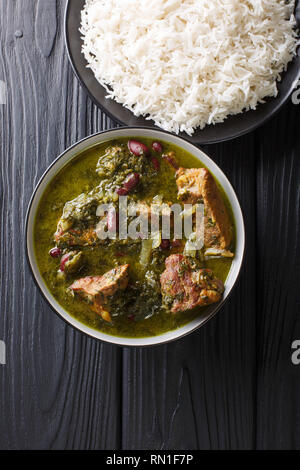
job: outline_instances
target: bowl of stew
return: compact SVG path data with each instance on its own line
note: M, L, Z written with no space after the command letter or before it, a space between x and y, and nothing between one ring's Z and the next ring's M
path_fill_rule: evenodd
M241 208L233 188L221 169L201 150L183 138L153 128L131 128L125 127L97 133L78 142L69 148L54 161L42 176L33 193L26 216L26 241L28 262L36 284L51 307L61 318L80 331L100 340L124 346L144 346L165 343L179 338L197 329L211 318L223 305L237 280L242 264L245 245L245 232Z

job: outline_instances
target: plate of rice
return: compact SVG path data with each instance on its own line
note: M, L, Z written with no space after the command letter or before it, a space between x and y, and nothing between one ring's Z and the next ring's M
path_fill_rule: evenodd
M299 26L300 22L300 6L293 0L74 0L69 0L66 7L65 24L65 36L68 53L74 72L92 99L104 112L121 125L157 127L182 136L195 143L206 144L232 139L255 129L275 114L300 84Z

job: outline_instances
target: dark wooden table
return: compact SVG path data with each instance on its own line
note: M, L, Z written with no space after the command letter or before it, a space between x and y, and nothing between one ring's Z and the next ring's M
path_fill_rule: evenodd
M172 344L140 350L115 347L90 339L68 326L49 309L34 284L25 259L24 222L27 207L33 188L48 165L67 147L88 134L117 126L94 106L78 84L69 65L63 39L63 17L65 0L2 0L0 4L0 79L7 84L7 103L0 106L1 208L1 288L0 339L7 343L7 364L0 367L0 449L300 449L300 368L291 363L291 342L300 338L300 151L299 106L288 103L275 118L254 133L224 144L209 146L203 148L224 171L236 189L245 215L247 236L247 253L241 277L229 301L213 320L197 332Z

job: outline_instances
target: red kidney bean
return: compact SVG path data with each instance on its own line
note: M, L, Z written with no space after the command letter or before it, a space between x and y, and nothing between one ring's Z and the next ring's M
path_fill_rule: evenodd
M128 194L139 182L140 178L140 175L137 173L130 173L123 183L123 185L122 187L117 189L116 191L119 196L124 196Z
M163 149L162 144L159 142L153 142L152 144L152 148L155 152L160 153L162 153Z
M151 161L153 166L156 171L159 171L160 167L160 163L158 159L155 157L151 157Z
M128 143L128 147L131 153L132 153L137 156L146 155L150 152L149 151L148 147L144 144L140 142L133 140L129 140Z
M107 226L109 231L114 232L117 230L118 220L118 212L117 214L114 208L108 210L107 219Z
M56 247L52 248L49 252L50 256L54 258L56 258L60 257L62 252L60 248Z
M168 154L164 154L163 156L162 154L162 158L166 160L174 169L178 170L179 166L175 158L174 157L174 156Z
M137 173L133 173L128 176L123 184L123 188L125 188L128 192L134 188L135 187L136 187L139 182L140 178L140 175Z
M62 256L60 263L60 271L64 272L65 266L65 265L68 261L70 257L70 253L66 253L66 254Z
M128 194L128 190L127 190L124 188L118 188L116 191L116 193L120 196L124 196Z
M164 240L164 238L161 242L161 243L160 247L164 250L168 250L170 247L170 241L168 240Z

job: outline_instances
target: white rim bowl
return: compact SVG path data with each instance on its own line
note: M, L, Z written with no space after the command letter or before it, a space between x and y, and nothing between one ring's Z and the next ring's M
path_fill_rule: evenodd
M60 155L50 166L43 175L33 193L28 209L26 220L26 233L27 255L30 267L34 278L43 295L55 312L69 324L88 335L103 341L123 346L147 346L160 344L172 341L188 334L200 327L207 321L221 308L228 297L238 277L242 264L245 246L245 232L242 212L235 192L227 178L218 166L202 151L186 140L170 133L150 128L141 128L127 127L106 131L92 135L76 143ZM225 291L222 299L219 303L212 305L196 318L187 324L176 329L156 336L141 338L118 337L98 331L80 322L64 309L55 299L47 287L40 273L35 256L34 245L34 222L40 200L47 186L59 171L76 156L88 148L102 142L114 139L133 136L139 138L143 137L162 140L176 145L189 152L201 161L221 184L230 202L235 222L236 234L236 252L225 285Z

